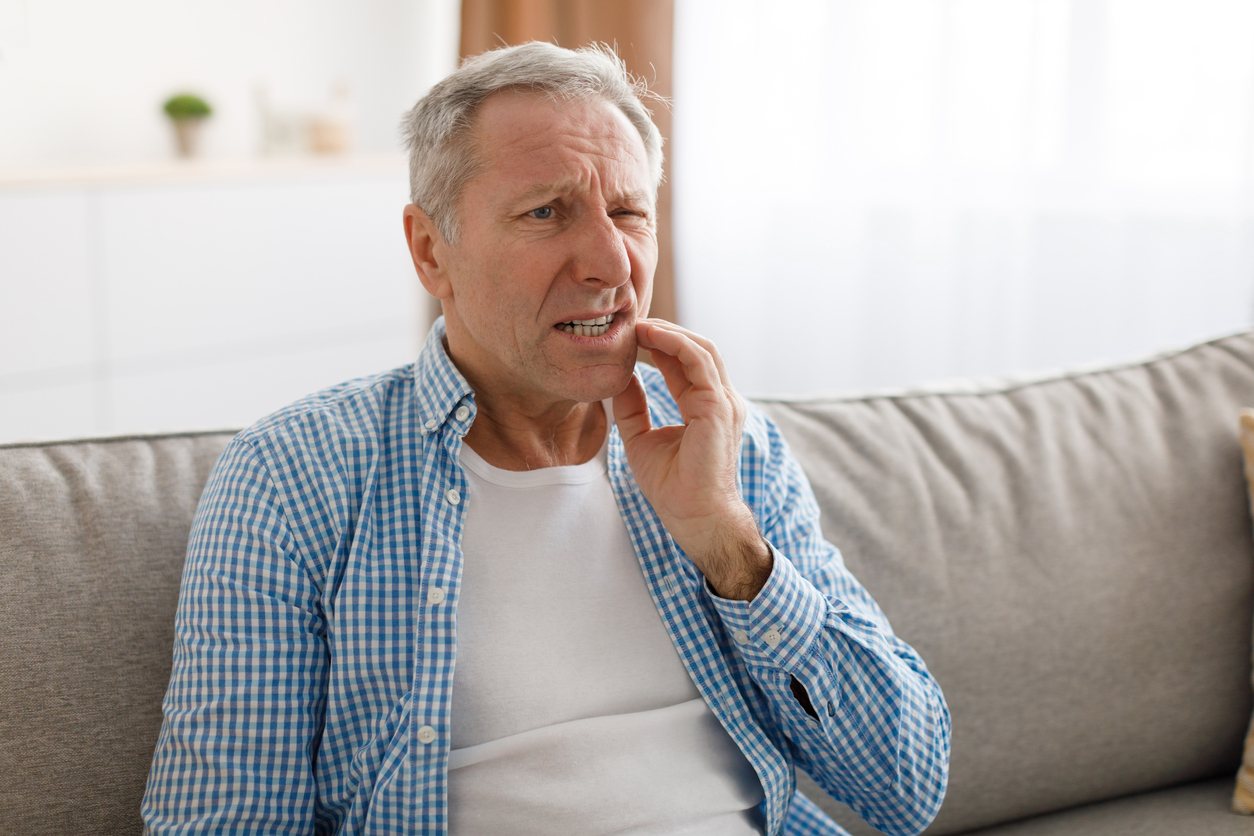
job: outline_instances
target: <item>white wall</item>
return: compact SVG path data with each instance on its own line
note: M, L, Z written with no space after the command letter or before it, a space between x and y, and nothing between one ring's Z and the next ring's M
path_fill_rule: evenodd
M278 106L324 106L334 83L347 82L352 92L356 151L367 153L396 152L398 118L432 83L456 66L459 11L457 0L98 0L0 0L0 170L143 162L171 156L173 144L160 104L171 94L187 88L204 96L217 111L205 131L205 154L211 158L246 158L259 153L261 130L255 91L261 84Z

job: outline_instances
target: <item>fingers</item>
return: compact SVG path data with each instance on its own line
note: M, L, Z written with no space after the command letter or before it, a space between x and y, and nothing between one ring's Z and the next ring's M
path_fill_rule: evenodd
M676 397L690 384L706 390L720 390L726 385L711 345L707 348L678 326L663 327L658 320L645 320L637 324L637 339L639 344L650 351L651 355L660 354L680 364L663 360L657 366L666 379L668 386Z
M688 389L690 382L681 361L677 358L656 349L649 349L650 358L655 367L661 372L668 388L674 398L679 402L681 393Z
M709 391L727 399L730 403L736 427L742 426L748 410L743 399L731 384L721 356L711 340L665 320L646 319L637 323L637 338L640 345L648 350L655 365L662 374L672 395L684 411L686 399L681 396L691 387ZM686 411L684 421L689 421Z
M636 437L648 432L651 428L651 423L645 391L639 378L633 373L626 388L612 399L613 415L621 437L626 444Z
M652 327L648 329L637 328L639 340L643 338L646 348L662 347L647 345L648 334L640 334L641 331L648 331L652 329L657 329L663 332L669 332L683 336L694 342L702 349L710 355L723 385L730 387L731 381L721 355L717 348L712 341L705 337L666 320L656 319L645 319L640 322Z

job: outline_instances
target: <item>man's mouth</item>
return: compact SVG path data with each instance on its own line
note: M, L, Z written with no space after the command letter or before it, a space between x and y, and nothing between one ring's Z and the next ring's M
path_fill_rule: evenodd
M580 320L573 320L566 322L558 323L556 327L571 335L587 337L599 337L606 333L613 321L615 315L609 314L592 319Z

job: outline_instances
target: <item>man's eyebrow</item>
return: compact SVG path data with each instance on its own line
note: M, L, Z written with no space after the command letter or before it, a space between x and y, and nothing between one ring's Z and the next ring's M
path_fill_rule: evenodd
M541 199L562 194L573 189L579 185L571 181L555 181L557 182L535 184L525 189L509 200L510 205L528 205ZM631 204L645 204L653 207L655 200L653 193L647 189L636 189L623 194L610 194L610 202L621 202Z
M628 192L622 195L619 199L623 202L630 204L645 204L651 207L655 204L655 195L651 190L645 189L640 189Z

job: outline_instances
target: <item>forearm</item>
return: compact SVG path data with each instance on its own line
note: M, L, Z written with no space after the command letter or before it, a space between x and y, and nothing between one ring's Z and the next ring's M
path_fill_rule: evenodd
M789 560L776 553L773 573L752 603L713 599L749 671L770 702L776 720L791 743L800 764L829 792L852 807L872 824L886 833L914 833L925 827L938 810L947 778L950 720L939 688L915 652L894 636L865 592L843 567L826 572L827 595L799 573ZM808 714L796 690L808 697L816 716Z

